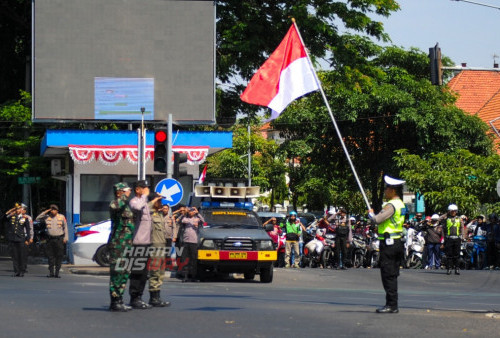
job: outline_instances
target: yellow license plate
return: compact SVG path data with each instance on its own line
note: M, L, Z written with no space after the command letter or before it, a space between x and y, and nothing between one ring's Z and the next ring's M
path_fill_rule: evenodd
M230 252L229 255L229 259L247 259L247 253L245 252Z

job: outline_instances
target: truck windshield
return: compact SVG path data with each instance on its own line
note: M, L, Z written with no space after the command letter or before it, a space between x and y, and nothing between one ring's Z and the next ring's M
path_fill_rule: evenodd
M259 222L257 218L253 213L244 211L215 210L211 210L203 213L204 218L207 226L214 228L259 228L260 226Z

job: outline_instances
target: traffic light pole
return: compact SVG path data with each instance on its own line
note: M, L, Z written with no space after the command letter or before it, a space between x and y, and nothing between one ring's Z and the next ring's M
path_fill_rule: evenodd
M172 123L173 125L172 118L172 114L168 114L168 123L167 130L168 128L167 143L167 178L172 178L173 174L173 162L172 157L173 159L172 142L172 128L173 130Z

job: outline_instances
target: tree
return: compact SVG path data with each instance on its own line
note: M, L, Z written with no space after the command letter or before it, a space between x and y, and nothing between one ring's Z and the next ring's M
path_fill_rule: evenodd
M311 55L315 58L326 58L331 65L336 65L336 57L331 55L332 46L342 45L342 32L346 29L357 32L385 41L390 38L384 33L382 23L367 16L373 14L389 16L391 12L398 10L400 6L393 0L358 0L336 1L314 0L284 0L280 1L250 0L217 0L217 27L216 31L217 65L217 77L224 92L218 97L222 109L218 110L218 123L223 124L233 121L238 112L255 113L259 108L241 102L238 97L245 87L240 80L248 81L257 69L277 46L290 26L292 17L296 19ZM340 55L346 52L343 48L336 48L335 53Z
M463 149L450 152L433 153L427 156L420 156L405 150L398 151L395 160L401 171L401 175L407 182L409 189L422 193L425 199L427 213L444 212L449 204L457 204L461 212L474 217L481 212L486 214L500 211L500 199L496 191L497 180L500 175L500 157L496 154L485 156L475 154Z
M273 206L275 200L283 200L287 191L285 183L285 171L284 160L277 151L278 147L275 141L266 139L261 135L257 126L253 126L251 130L250 143L252 178L252 185L260 186L262 191L271 191L270 202ZM208 165L207 172L207 178L232 178L243 179L248 178L248 166L247 162L248 146L248 139L247 126L238 124L232 127L233 135L233 147L222 151L207 158Z
M26 174L35 177L42 177L42 182L32 185L32 193L35 201L32 212L37 212L41 206L46 206L50 203L58 202L60 183L46 178L50 177L50 163L48 159L38 156L31 156L39 153L39 149L45 128L38 126L34 126L31 121L31 97L29 93L22 91L20 93L21 99L0 106L0 120L5 121L10 121L9 125L0 129L0 178L1 192L0 210L8 210L17 202L22 201L23 193L22 185L18 184L17 178Z
M343 46L336 47L348 50L350 55L344 54L337 55L337 69L320 73L322 84L358 173L368 190L375 208L381 205L383 190L381 178L384 173L397 176L399 170L393 159L394 151L404 148L415 154L422 155L446 150L467 149L476 154L489 155L492 150L491 140L486 135L487 126L477 117L466 114L454 105L456 98L444 87L433 86L428 79L429 61L426 54L416 49L404 50L393 46L383 48L364 37L347 35L342 38ZM350 191L359 191L320 95L314 92L305 99L296 101L273 124L287 140L299 140L307 145L311 151L301 159L301 166L305 171L310 165L321 167L316 172L327 182L341 182L348 178L347 184L341 184L338 188ZM303 174L303 179L297 187L310 184L311 177ZM341 195L344 190L334 191L335 195ZM325 201L332 200L334 196L328 196ZM291 191L298 194L301 190Z

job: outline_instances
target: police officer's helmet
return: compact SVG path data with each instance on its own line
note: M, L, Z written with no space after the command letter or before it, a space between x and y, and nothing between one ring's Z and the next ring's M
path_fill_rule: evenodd
M297 212L293 211L292 210L289 214L289 216L297 216Z
M457 205L453 204L450 204L448 207L448 211L458 211L458 209Z

